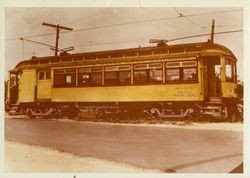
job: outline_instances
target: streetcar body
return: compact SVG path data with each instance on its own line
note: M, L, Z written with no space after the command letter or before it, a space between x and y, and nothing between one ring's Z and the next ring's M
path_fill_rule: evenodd
M239 99L236 92L237 83L236 58L230 50L221 45L209 42L164 46L143 47L119 50L105 51L63 55L59 56L37 57L20 62L13 70L10 70L10 80L8 89L7 106L17 105L20 111L30 116L49 116L53 117L59 113L70 117L75 117L80 109L92 108L97 111L98 115L105 115L110 107L116 113L123 115L127 113L134 114L138 112L149 115L150 117L171 118L189 118L196 114L204 114L222 118L233 118L237 110L236 106Z

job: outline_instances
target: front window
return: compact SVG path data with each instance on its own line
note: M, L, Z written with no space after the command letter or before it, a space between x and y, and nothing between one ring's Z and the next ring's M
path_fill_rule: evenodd
M216 78L219 79L220 79L221 75L220 76L221 72L221 65L220 64L216 64L214 67L215 73Z
M226 59L225 61L226 75L226 81L233 81L233 61L229 59Z

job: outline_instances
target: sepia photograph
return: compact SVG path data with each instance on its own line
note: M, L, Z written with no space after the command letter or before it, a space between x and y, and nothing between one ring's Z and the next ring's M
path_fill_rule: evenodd
M236 7L142 7L4 7L4 14L4 79L4 117L3 121L4 135L3 141L4 153L4 173L152 173L209 173L244 174L243 132L244 124L244 70L244 50L244 7Z

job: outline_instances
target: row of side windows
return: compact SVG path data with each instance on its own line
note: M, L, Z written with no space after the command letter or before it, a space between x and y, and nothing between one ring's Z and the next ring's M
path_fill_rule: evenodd
M102 76L104 77L104 85L107 86L112 86L131 85L131 77L133 77L133 84L137 85L144 84L159 84L163 83L163 63L149 63L145 64L124 65L114 66L105 66L102 72L102 67L86 67L80 68L54 69L54 87L67 87L76 86L77 82L77 86L102 86ZM170 62L166 63L165 68L165 73L166 83L197 81L198 79L197 65L197 61L182 61L178 62ZM131 69L133 66L133 75L131 75ZM104 76L102 74L104 71Z

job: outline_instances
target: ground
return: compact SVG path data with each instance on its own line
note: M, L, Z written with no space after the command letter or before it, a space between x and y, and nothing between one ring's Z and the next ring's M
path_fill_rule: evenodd
M159 124L129 124L82 122L65 119L55 120L46 120L12 119L7 117L5 124L6 141L5 144L5 172L63 172L102 173L109 172L130 173L148 172L152 173L161 172L228 172L233 168L242 162L242 139L243 123L186 123L182 122ZM197 153L195 158L193 153Z
M91 157L80 157L70 153L62 152L58 151L54 149L43 147L33 146L26 144L17 143L10 141L5 141L5 171L14 173L15 172L47 172L54 173L52 172L68 173L72 172L99 173L143 173L148 172L155 173L160 171L156 170L149 170L140 168L126 164L104 160L99 159Z

